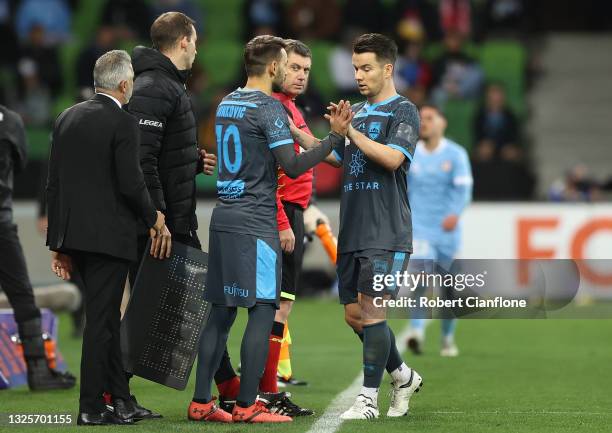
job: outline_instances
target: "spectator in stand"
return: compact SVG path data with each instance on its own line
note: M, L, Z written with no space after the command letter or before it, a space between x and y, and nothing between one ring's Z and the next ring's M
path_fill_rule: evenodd
M287 20L289 29L296 39L303 40L311 40L315 39L328 40L334 39L338 32L341 22L341 10L338 4L335 0L295 0L289 7L287 14Z
M63 83L57 48L45 44L46 37L45 28L35 23L29 30L27 39L24 43L21 50L21 56L19 62L28 61L34 63L40 83L44 86L48 88L53 97L57 96L61 91Z
M277 35L285 33L284 22L284 16L285 12L282 0L246 0L243 5L243 16L245 18L243 39L248 41L256 36L266 34Z
M463 51L464 35L456 30L452 30L446 33L444 40L445 51L433 64L433 84L432 99L436 106L443 106L448 99L468 100L477 98L479 96L483 80L483 72L478 62Z
M364 33L363 29L357 28L346 28L341 35L341 44L337 45L331 52L329 58L329 68L331 77L341 99L347 99L353 102L357 102L363 98L359 93L354 76L354 69L352 64L353 44L354 40L359 36Z
M15 16L17 32L20 40L24 41L28 39L32 28L37 25L42 27L45 38L44 45L56 45L69 39L70 38L71 14L69 6L65 0L23 0L19 5Z
M448 34L452 32L455 32L465 37L469 36L472 32L473 23L472 12L473 14L471 0L440 0L439 2L438 9L440 25L443 34Z
M196 28L197 34L203 35L204 31L203 25L205 20L203 14L203 6L197 4L192 0L154 0L152 5L153 7L153 16L157 17L166 12L175 11L180 12L192 18L195 22L194 27Z
M386 21L388 16L386 12L385 7L381 0L351 0L345 2L343 7L342 16L343 20L342 25L343 28L349 27L354 28L366 28L371 32L382 33L387 31L388 26Z
M501 83L492 83L487 86L484 102L478 111L474 119L474 136L478 147L481 146L483 141L489 141L493 147L495 156L507 160L519 160L522 156L522 150L520 146L520 140L519 127L516 116L507 104L505 90Z
M424 0L405 0L401 1L397 1L392 15L396 20L390 28L395 32L397 40L403 40L410 39L414 28L419 28L426 33L427 40L434 41L440 40L442 36L439 19L438 11L432 1Z
M93 79L93 70L97 59L103 54L111 50L115 44L115 33L113 28L102 24L97 31L95 39L86 47L79 54L77 62L77 82L80 100L89 100L94 94Z
M498 159L495 155L495 148L491 140L483 140L475 149L471 160L474 182L473 196L475 200L499 201L510 200L528 200L532 198L535 184L534 175L522 161Z
M487 0L483 13L483 28L487 36L500 36L520 37L525 29L525 7L523 0Z
M398 91L403 94L416 105L419 106L426 102L432 79L432 74L431 67L428 62L423 59L421 54L423 46L422 37L416 37L403 44L401 56L397 59L396 66L396 74L395 81Z
M115 28L115 36L119 41L130 40L149 40L149 29L154 16L148 3L143 0L107 0L102 15L102 24Z
M579 163L567 170L565 177L557 180L553 183L549 191L549 200L557 202L592 202L601 200L602 197L600 184L591 177L588 168L585 164Z
M30 59L25 58L19 61L18 68L22 89L20 99L18 103L18 111L22 117L26 126L45 127L50 125L51 121L51 104L52 100L49 88L44 84L40 78L39 69L36 63Z

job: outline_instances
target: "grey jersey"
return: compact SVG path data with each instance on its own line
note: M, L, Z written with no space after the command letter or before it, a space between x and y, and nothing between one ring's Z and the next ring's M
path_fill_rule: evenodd
M377 249L402 252L412 252L412 239L411 214L407 196L406 176L419 135L419 115L416 107L404 97L397 95L374 105L364 102L352 106L355 113L352 123L354 127L372 140L400 151L406 156L404 163L392 173L367 158L353 142L347 142L345 146L336 148L333 152L337 159L343 162L343 182L341 188L340 227L338 251L344 253L369 249Z
M212 215L210 229L216 231L233 232L253 235L279 237L276 216L277 163L271 150L278 146L293 145L294 141L289 130L287 114L280 102L260 91L239 89L225 96L217 109L215 126L218 154L218 176L217 185L218 201Z

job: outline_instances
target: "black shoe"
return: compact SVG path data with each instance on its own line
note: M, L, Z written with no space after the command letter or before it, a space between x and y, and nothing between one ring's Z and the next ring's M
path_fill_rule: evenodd
M288 379L286 379L280 376L277 377L279 383L281 383L285 385L302 386L307 386L309 382L297 379L296 379L292 377Z
M288 416L293 418L300 416L309 416L314 414L314 411L305 408L301 408L290 400L291 394L288 392L280 392L276 393L260 393L257 399L264 403L267 409L269 409L271 413Z
M113 413L107 410L101 413L87 414L89 413L79 413L77 420L77 425L134 425L135 423L134 418L126 419L122 419L118 417Z
M138 421L143 419L140 415L139 411L137 411L132 401L119 398L113 398L113 412L115 416L123 420L133 419L134 421Z
M160 414L154 412L138 404L135 396L131 394L130 398L132 405L135 410L135 417L141 419L157 419L164 417Z
M222 396L219 397L219 402L218 406L223 410L231 414L236 403L236 399L233 399L225 398Z
M76 379L70 372L61 372L57 370L49 368L47 358L42 358L34 359L26 358L28 384L30 389L34 391L39 391L59 389L69 389L74 387L76 383Z
M407 340L406 344L410 351L415 355L420 355L424 352L422 352L421 342L417 337L413 336L412 336L407 339Z

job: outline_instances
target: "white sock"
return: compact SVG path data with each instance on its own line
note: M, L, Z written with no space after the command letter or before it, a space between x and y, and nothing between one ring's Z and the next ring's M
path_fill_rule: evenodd
M454 344L454 337L453 335L449 335L447 336L443 336L442 339L442 345L446 347L451 346Z
M370 398L372 401L373 405L377 407L377 398L379 389L377 388L371 388L363 386L362 387L360 393L361 394L365 396Z
M402 384L407 383L410 378L411 373L411 369L404 363L402 363L399 367L390 373L391 376L394 382Z

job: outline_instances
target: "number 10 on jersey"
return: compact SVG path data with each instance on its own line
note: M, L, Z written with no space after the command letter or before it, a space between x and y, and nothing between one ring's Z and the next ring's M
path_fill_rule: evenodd
M218 167L219 173L220 175L225 168L229 173L236 174L241 166L242 156L242 148L239 130L235 124L230 124L225 126L221 124L216 124L216 136L219 159L219 165ZM231 157L229 150L231 140L233 143L233 150L234 158L232 162Z

